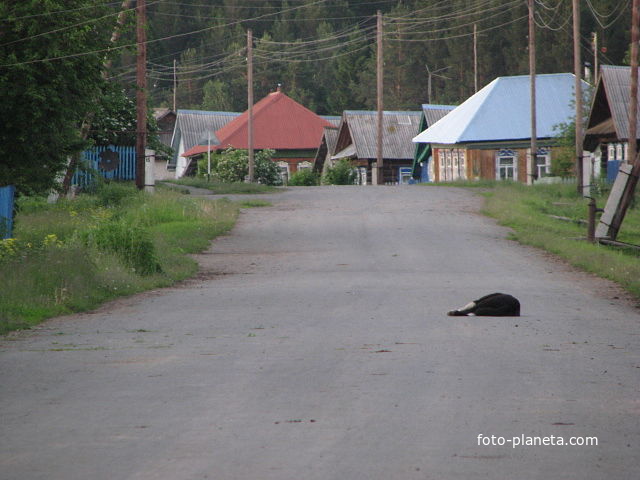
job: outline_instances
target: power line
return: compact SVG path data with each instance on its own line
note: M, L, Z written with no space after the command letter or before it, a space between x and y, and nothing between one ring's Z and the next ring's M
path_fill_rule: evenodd
M111 52L133 47L139 45L136 43L129 44L73 54L52 57L0 65L4 68L60 60L85 56L101 53ZM221 25L217 25L196 30L168 36L157 39L145 41L145 45L182 37L226 27L236 25L253 20L254 19L243 19ZM325 2L327 0L316 0L314 2L300 6L293 7L274 13L268 13L254 18L262 18L277 15L282 13L296 10Z

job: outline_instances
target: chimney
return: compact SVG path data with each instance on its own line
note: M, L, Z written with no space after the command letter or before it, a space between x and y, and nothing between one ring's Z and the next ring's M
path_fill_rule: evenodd
M281 92L281 86L283 86L279 83L278 82L276 92Z

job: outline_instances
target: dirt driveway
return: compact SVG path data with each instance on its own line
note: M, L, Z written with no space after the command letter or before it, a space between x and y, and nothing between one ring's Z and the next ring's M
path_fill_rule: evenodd
M274 206L245 210L234 230L201 255L202 275L179 286L120 300L92 313L53 319L37 329L0 339L2 410L0 437L0 478L4 480L139 479L293 480L516 479L640 479L640 314L613 285L577 272L543 254L506 240L507 231L477 213L482 199L462 189L412 187L336 187L296 188L269 197ZM522 300L522 318L446 317L445 311L493 291L506 291ZM559 439L586 442L585 437L597 437L598 446L559 446ZM537 439L547 445L515 446Z

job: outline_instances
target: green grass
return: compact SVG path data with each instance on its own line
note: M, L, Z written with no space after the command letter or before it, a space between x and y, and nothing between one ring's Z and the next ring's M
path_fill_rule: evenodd
M511 238L523 244L530 245L550 252L566 260L572 265L617 283L640 299L640 251L633 249L624 249L586 242L586 225L579 223L578 220L587 220L587 200L577 195L575 184L536 185L532 187L514 183L486 182L481 186L486 190L481 193L487 198L482 212L497 219L499 223L512 229ZM618 240L640 246L640 210L635 208L629 210L622 227ZM606 192L597 199L597 206L603 208L606 202ZM566 217L573 221L559 220L551 216Z
M137 191L130 186L106 185L93 195L80 195L76 200L64 200L52 205L38 199L20 199L13 240L0 241L0 276L3 280L0 292L0 333L30 327L52 316L91 309L107 300L153 288L171 285L194 274L199 266L186 254L199 252L208 247L212 239L233 228L240 206L225 199L214 201L182 195L164 189L152 195Z
M214 194L259 194L276 192L283 190L276 187L261 184L240 182L234 183L224 183L209 181L203 178L193 177L189 177L167 182L168 183L182 185L210 190Z
M255 200L249 200L241 201L240 203L240 207L242 208L246 208L267 207L272 206L272 203L264 200L257 199Z

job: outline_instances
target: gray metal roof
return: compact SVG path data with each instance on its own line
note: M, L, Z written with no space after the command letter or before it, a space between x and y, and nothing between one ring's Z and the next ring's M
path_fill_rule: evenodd
M631 71L630 67L624 66L611 66L603 65L601 68L599 82L603 84L614 125L617 138L621 140L627 140L629 136L629 109L631 89L630 77ZM640 137L640 130L637 125L636 130L636 138Z
M415 147L412 143L412 139L418 132L422 111L383 111L383 157L389 159L413 159ZM355 146L357 158L377 158L377 111L358 111L348 110L343 113L342 124L344 129L345 122L349 129L352 141Z
M198 110L188 110L178 109L176 123L171 143L174 152L174 156L170 163L175 165L179 151L180 140L183 140L184 152L197 145L207 143L207 136L210 131L211 135L211 143L216 145L217 139L214 133L232 120L240 115L240 113L232 112L204 111Z
M453 110L443 118L414 138L414 142L443 144L524 139L530 138L530 75L497 78ZM573 74L545 74L536 76L537 138L551 138L558 133L553 129L557 124L570 121L574 114L573 100L575 78Z
M426 123L427 128L434 124L454 109L457 107L453 105L422 104L422 108Z
M327 145L328 153L333 154L335 151L336 144L338 139L338 130L336 126L336 128L324 127L323 130L323 134Z
M178 110L176 125L176 129L179 130L184 143L185 151L200 143L202 140L206 141L207 132L213 133L221 128L232 120L240 115L240 113L232 112L218 112L194 110Z
M320 117L329 122L337 127L339 126L341 119L341 117L340 116L320 115L322 116Z

